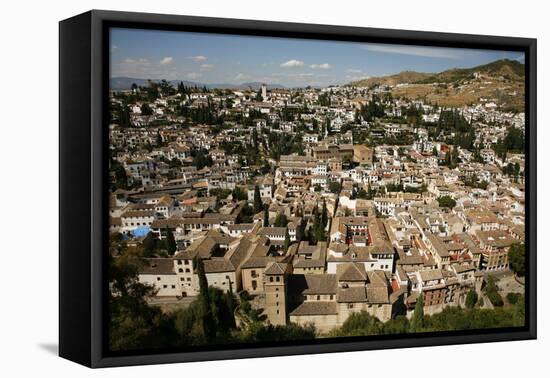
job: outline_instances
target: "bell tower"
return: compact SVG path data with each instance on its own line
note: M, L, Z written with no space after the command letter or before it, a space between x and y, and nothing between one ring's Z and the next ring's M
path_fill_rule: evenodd
M289 264L286 263L270 262L266 267L264 274L265 309L264 310L270 323L274 325L285 325L287 322L287 304L286 300L287 280L290 268Z

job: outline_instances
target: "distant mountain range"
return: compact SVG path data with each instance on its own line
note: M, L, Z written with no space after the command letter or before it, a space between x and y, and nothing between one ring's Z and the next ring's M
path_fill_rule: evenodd
M225 89L238 89L242 90L249 89L258 90L262 84L261 82L247 82L239 84L218 83L208 84L184 80L171 80L170 83L175 86L182 82L185 86L189 86L193 87L196 86L201 88L205 86L210 89L214 88ZM149 80L140 78L122 77L114 77L110 79L110 88L113 90L129 90L134 83L139 86L146 86ZM267 84L268 89L280 88L285 88L282 84ZM153 80L152 81L158 82L161 80Z
M503 59L486 64L470 68L455 68L436 73L426 73L410 71L404 71L397 74L379 77L373 77L353 82L348 85L369 87L379 85L393 86L392 95L415 99L420 99L446 106L459 106L475 104L483 100L494 102L506 110L524 111L525 89L525 65L515 60Z

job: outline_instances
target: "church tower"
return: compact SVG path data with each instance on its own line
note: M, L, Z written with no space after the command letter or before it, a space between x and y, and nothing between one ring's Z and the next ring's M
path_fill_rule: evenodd
M261 94L264 102L267 101L267 88L266 84L262 84L261 87Z
M287 285L287 280L290 268L289 264L286 263L270 262L266 267L264 274L265 309L264 310L270 323L274 325L285 325L287 322L287 301L286 297Z

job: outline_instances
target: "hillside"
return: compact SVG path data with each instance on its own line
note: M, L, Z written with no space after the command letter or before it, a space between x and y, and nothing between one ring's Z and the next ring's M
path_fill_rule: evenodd
M413 99L421 99L425 101L445 106L460 106L477 104L483 101L494 102L504 110L519 111L524 111L525 75L525 65L515 60L502 59L486 64L470 68L452 69L437 73L430 74L407 71L394 75L376 78L371 78L351 83L356 86L386 85L393 87L391 91L393 95Z
M392 75L388 76L378 77L373 77L350 83L355 86L369 87L375 85L384 85L393 86L398 84L407 83L412 83L424 80L432 76L432 74L427 73L423 73L412 71L404 71L397 74Z
M505 79L516 82L520 81L524 81L525 75L524 65L517 61L513 60L503 59L479 66L471 68L461 69L452 69L436 74L431 75L426 78L418 80L417 83L452 83L463 80L474 79L474 74L478 73L479 74L491 77L502 77Z

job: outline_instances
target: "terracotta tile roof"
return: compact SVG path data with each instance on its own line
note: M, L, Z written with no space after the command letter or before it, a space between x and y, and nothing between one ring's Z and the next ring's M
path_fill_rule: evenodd
M305 302L301 304L290 313L290 316L304 316L327 315L337 315L337 303L333 302L311 301L313 302Z

